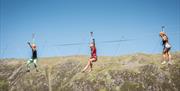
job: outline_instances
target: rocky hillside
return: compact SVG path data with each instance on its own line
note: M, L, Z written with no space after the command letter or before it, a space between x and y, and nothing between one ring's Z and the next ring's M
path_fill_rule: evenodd
M142 53L131 55L112 57L99 57L97 62L93 63L93 71L89 73L87 72L83 73L81 72L84 66L86 65L88 58L87 56L72 56L62 57L44 58L40 58L38 62L39 66L39 72L36 72L32 65L30 72L26 72L25 60L21 59L10 59L2 60L1 58L0 65L0 91L180 91L180 52L175 52L177 53L173 53L173 65L164 64L166 65L161 65L162 58L160 54L142 54Z

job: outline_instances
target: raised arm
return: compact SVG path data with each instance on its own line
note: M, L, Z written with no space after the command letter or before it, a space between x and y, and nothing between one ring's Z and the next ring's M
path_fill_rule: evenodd
M31 42L27 42L30 47L31 48L32 48L31 44L29 43Z
M90 32L90 43L93 43L93 38L94 40L93 36L93 32Z
M92 38L93 36L93 32L90 32L91 36Z

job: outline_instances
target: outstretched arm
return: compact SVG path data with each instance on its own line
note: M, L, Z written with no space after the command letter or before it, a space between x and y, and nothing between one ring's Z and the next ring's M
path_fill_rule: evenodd
M90 32L90 43L93 43L93 38L94 40L93 36L93 32Z
M31 42L27 42L30 47L31 48L32 48L31 44L29 43Z

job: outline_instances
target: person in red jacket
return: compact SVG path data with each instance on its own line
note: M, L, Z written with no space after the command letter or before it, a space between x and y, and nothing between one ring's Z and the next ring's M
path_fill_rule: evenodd
M89 58L88 63L83 70L84 73L88 68L90 68L89 71L89 72L92 71L92 64L93 66L92 62L96 62L97 60L97 56L95 43L95 39L92 37L93 33L91 31L91 38L92 40L90 44L91 53L91 57Z

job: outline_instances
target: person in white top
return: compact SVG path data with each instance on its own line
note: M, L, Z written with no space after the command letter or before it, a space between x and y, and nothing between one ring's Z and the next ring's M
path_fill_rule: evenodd
M160 34L159 34L162 39L163 51L163 56L164 62L163 60L162 64L166 64L167 63L172 64L171 55L169 51L170 51L171 47L171 46L168 39L167 34L166 36L165 32L161 31Z

